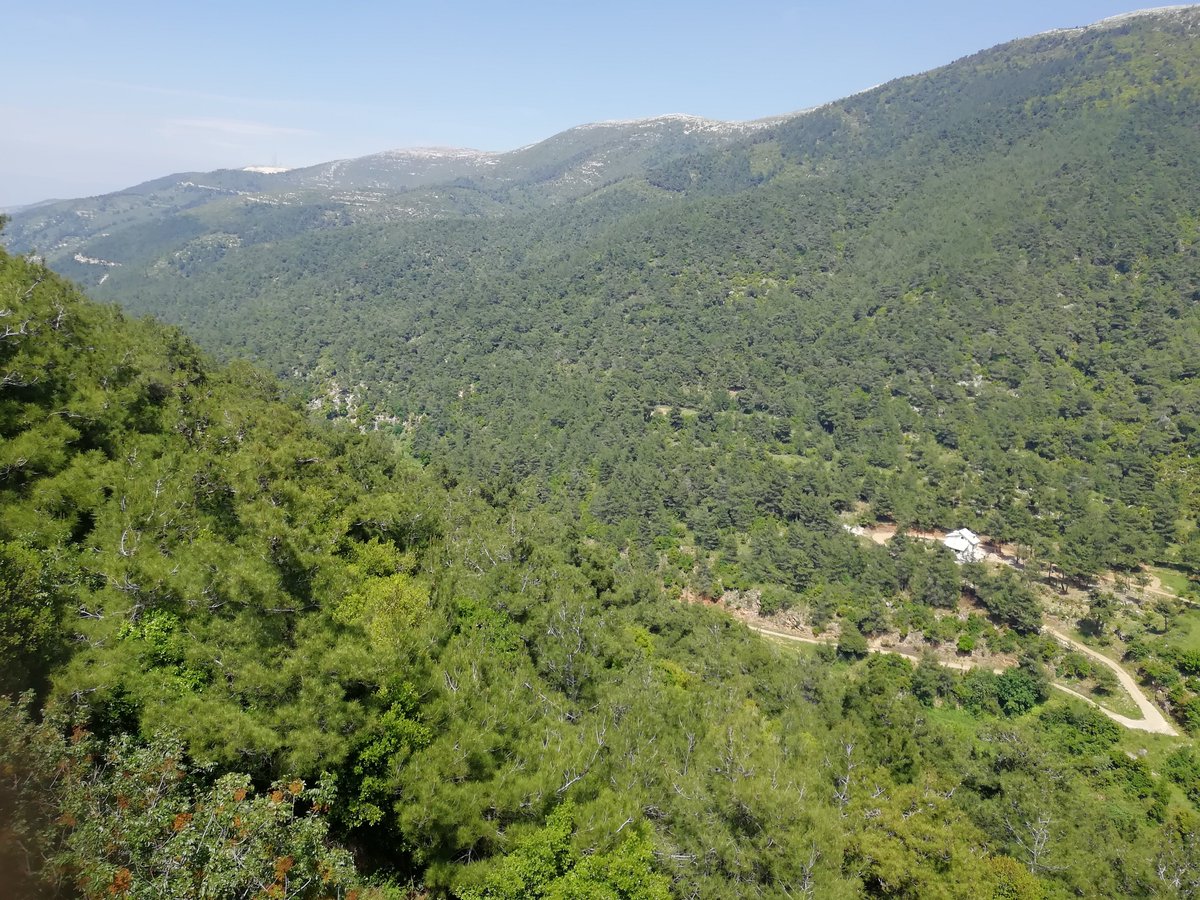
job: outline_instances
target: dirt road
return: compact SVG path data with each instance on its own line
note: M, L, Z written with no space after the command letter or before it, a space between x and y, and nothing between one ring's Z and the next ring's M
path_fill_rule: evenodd
M1143 719L1133 719L1110 711L1086 696L1062 685L1054 684L1054 688L1094 706L1111 719L1126 728L1178 737L1178 732L1144 694L1134 678L1118 664L1088 647L1047 626L1043 629L1063 645L1079 651L1113 670L1122 686L1133 699L1143 715ZM816 645L834 645L832 641L779 631L741 620L752 630L768 637ZM938 662L945 667L964 671L979 667L970 662L938 658ZM873 653L892 653L904 656L914 661L919 661L915 655L895 649L869 645L868 650ZM992 669L999 674L1004 669Z
M787 640L817 645L823 645L836 646L836 642L828 640L779 631L742 620L750 629L766 636ZM915 663L920 661L920 657L914 653L894 648L878 646L868 643L868 651L872 653L890 653L903 656L911 660ZM983 666L967 661L938 658L939 664L945 667L962 671L966 671ZM994 668L993 672L998 673L1003 672L1004 668Z
M1063 645L1081 652L1111 669L1116 675L1122 686L1135 702L1142 714L1143 719L1133 719L1113 712L1080 693L1060 685L1053 685L1058 689L1093 705L1111 719L1128 728L1178 737L1178 732L1166 719L1161 712L1145 695L1136 681L1126 670L1110 659L1047 625L1043 630ZM858 529L851 532L864 535L879 544L886 544L896 533L895 525L882 524ZM1155 595L1177 599L1174 595L1164 591L1158 577L1149 574L1144 590ZM944 535L939 531L922 531L910 530L909 535L928 541L940 541ZM985 555L989 561L1014 566L1015 558L988 550ZM1100 582L1115 584L1115 577L1110 573L1100 578Z
M1085 700L1097 706L1104 714L1125 727L1154 733L1178 736L1178 732L1166 719L1158 708L1146 697L1141 688L1131 674L1108 657L1046 625L1042 629L1061 644L1086 655L1091 659L1104 665L1114 672L1122 686L1135 702L1142 714L1143 719L1131 719L1112 712L1072 690L1056 685L1059 689Z

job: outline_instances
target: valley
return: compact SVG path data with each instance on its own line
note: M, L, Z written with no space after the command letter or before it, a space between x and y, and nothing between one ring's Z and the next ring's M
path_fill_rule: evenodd
M302 167L262 166L168 175L112 194L22 207L0 229L0 533L0 875L16 897L640 898L1190 898L1200 892L1200 176L1200 7L1171 7L1011 41L806 111L735 123L677 114L581 125L506 154L443 147L400 149Z

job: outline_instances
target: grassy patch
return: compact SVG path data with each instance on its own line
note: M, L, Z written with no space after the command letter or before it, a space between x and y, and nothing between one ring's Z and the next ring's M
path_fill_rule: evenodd
M1112 693L1105 694L1096 691L1094 682L1090 679L1081 680L1067 679L1056 679L1056 683L1060 684L1090 698L1098 704L1109 711L1133 719L1139 719L1143 717L1136 704L1123 687L1118 686Z
M1167 632L1161 638L1163 643L1182 651L1200 651L1200 610L1194 609L1185 609L1171 619Z
M949 702L938 706L922 708L924 713L930 721L938 724L965 738L973 739L981 727L981 723L988 721L987 717L982 717Z
M770 457L786 465L793 465L803 461L804 459L803 455L792 453L769 453Z
M1148 566L1148 571L1153 575L1158 578L1162 585L1163 589L1179 595L1183 595L1195 586L1184 573L1175 569L1158 566Z

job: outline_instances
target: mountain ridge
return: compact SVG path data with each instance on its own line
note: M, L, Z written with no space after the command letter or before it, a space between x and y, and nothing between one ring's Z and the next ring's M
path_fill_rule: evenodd
M1051 684L1124 716L1112 670L1055 643L1052 629L1092 634L1185 732L1200 734L1200 492L1194 465L1200 454L1200 10L1011 42L727 140L700 135L691 119L571 131L445 182L400 185L414 157L376 158L317 174L222 172L163 179L121 199L58 211L92 233L65 264L127 310L172 322L192 335L94 303L38 262L0 252L0 384L0 677L18 689L45 677L48 729L0 704L0 799L48 784L41 828L0 829L0 860L49 861L48 876L91 881L96 897L237 871L282 895L308 871L313 896L334 892L317 844L263 840L260 864L222 868L191 853L241 854L205 812L217 803L249 837L252 786L268 808L316 818L389 897L1021 897L1168 897L1200 882L1200 760L1188 739L1129 733ZM187 804L142 812L143 785L195 762ZM933 538L954 527L986 535L997 554L963 564ZM832 640L803 655L750 634L728 611L775 630ZM143 742L173 732L187 743L157 750ZM920 663L867 651L902 644ZM984 663L960 677L937 659ZM327 771L329 792L305 793Z
M4 241L12 252L36 252L52 265L68 264L78 255L93 257L104 255L89 249L89 242L129 223L136 225L194 212L224 198L241 197L242 202L286 206L309 203L331 203L354 215L382 206L405 218L461 213L464 207L428 193L441 186L465 188L473 193L470 203L482 214L496 214L505 204L554 203L581 197L608 182L633 174L644 166L704 150L788 120L790 114L746 122L728 122L683 115L667 115L636 120L584 123L527 146L502 152L446 147L396 148L272 173L259 166L168 174L112 193L76 200L49 201L15 210ZM87 284L97 285L86 269L68 267L65 272Z
M245 166L215 169L202 172L187 170L155 177L115 191L72 198L49 198L7 208L10 214L20 213L46 204L87 201L132 191L163 179L221 172L240 172L275 175L392 154L416 154L431 150L452 155L459 154L484 157L499 157L521 152L573 131L613 126L642 126L653 123L673 121L696 123L716 131L736 130L740 131L766 127L876 89L890 82L881 83L804 109L745 120L724 120L687 113L666 113L637 118L601 120L581 123L534 142L509 150L485 150L447 145L411 146L389 148L357 157L340 157L303 166L285 167L250 164ZM1117 27L1131 20L1143 17L1168 17L1196 9L1198 4L1177 4L1131 10L1081 25L1049 29L1017 40ZM1012 42L1007 40L990 49Z
M241 197L243 203L270 206L325 205L325 213L346 220L507 215L513 210L580 199L608 185L691 156L721 150L727 143L757 139L817 112L830 110L915 76L905 76L808 109L744 121L725 121L682 113L584 123L508 152L449 147L396 148L274 172L263 166L168 174L115 192L72 200L50 200L14 209L4 243L13 252L34 252L86 285L96 287L101 276L74 262L76 257L106 258L107 249L88 246L95 239L112 235L112 230L198 211L222 198ZM927 75L1023 41L1115 31L1141 19L1183 20L1197 5L1177 5L1131 11L1085 25L1052 30L992 47L930 71Z

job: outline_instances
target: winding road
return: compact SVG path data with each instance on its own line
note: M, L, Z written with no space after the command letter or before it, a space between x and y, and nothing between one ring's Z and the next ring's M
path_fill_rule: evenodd
M1132 719L1107 709L1083 694L1058 684L1052 684L1055 688L1095 707L1112 720L1129 729L1178 737L1178 732L1167 720L1160 711L1144 694L1134 678L1126 670L1110 659L1081 643L1047 626L1043 626L1043 630L1061 644L1082 653L1111 669L1116 675L1122 686L1135 702L1144 718ZM765 636L786 640L817 645L833 645L831 641L784 632L758 625L739 619L752 630ZM946 667L965 671L977 667L973 663L939 659L939 663ZM868 647L871 653L892 653L916 660L913 654L894 649L879 647ZM999 674L1003 669L992 669Z
M1114 713L1077 692L1057 684L1056 688L1094 705L1103 713L1114 721L1128 728L1178 737L1178 731L1170 724L1162 713L1145 695L1131 674L1117 663L1102 654L1044 624L1043 631L1068 648L1075 650L1106 666L1114 672L1122 686L1132 698L1142 714L1142 719L1133 719Z
M1111 711L1085 695L1063 685L1053 684L1055 688L1094 706L1111 719L1126 728L1173 736L1179 734L1162 713L1146 696L1134 678L1121 666L1107 657L1047 625L1043 625L1043 630L1061 644L1082 653L1112 670L1122 686L1133 700L1142 714L1142 719L1133 719ZM852 532L862 535L879 544L885 544L896 534L895 526L877 525ZM931 541L940 541L944 533L939 531L910 531L910 535ZM988 551L984 556L993 562L1011 566L1014 560L1003 555ZM821 642L796 636L791 636L750 625L753 630L768 634L816 643ZM1147 591L1164 596L1175 596L1163 592L1157 578L1151 575L1152 582L1147 584ZM970 664L963 666L940 659L941 664L956 668L971 668ZM872 648L874 652L897 652L880 649ZM1113 581L1111 573L1107 579Z

